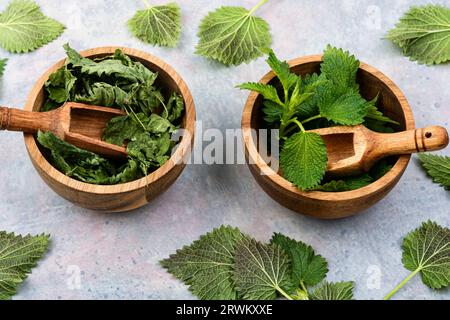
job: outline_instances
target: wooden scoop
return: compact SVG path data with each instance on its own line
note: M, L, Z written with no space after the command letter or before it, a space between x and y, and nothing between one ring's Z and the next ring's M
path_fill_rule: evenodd
M50 131L61 139L78 147L90 151L109 157L127 157L126 148L107 143L101 140L104 130L108 122L114 117L125 115L123 111L117 109L87 105L79 103L67 102L61 107L52 111L44 112L33 112L3 107L0 107L0 130L20 131L27 133L35 133L40 130L45 132Z
M340 177L353 175L368 171L378 160L390 156L399 155L438 150L445 148L449 142L448 132L444 127L435 126L419 129L389 134L373 132L362 125L351 127L340 126L315 130L311 131L320 134L326 143L328 155L328 161L327 174L331 177Z

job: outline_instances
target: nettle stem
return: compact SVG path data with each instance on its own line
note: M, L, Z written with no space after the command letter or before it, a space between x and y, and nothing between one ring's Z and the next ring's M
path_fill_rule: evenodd
M304 124L314 120L322 118L322 117L319 113L319 115L314 116L302 121L302 124Z
M421 269L418 269L413 272L407 277L399 284L387 295L384 298L384 300L390 300L391 297L398 291L417 274L420 270Z
M300 281L300 285L301 289L305 292L306 295L309 299L309 295L306 287L304 283L302 282L304 281Z
M148 0L143 0L144 4L148 7L151 7L150 2L149 4Z
M295 300L292 297L279 287L276 287L276 290L287 299L290 300Z
M250 10L249 15L251 15L256 11L264 4L269 1L267 0L263 0L259 2L255 7Z

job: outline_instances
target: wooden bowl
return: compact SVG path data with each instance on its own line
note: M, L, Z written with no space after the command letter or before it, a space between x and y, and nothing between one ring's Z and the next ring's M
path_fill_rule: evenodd
M119 47L122 51L134 60L139 61L151 70L160 73L156 84L169 93L175 91L183 96L185 104L185 112L181 126L190 134L183 136L174 154L164 165L146 177L132 182L108 186L89 184L73 179L65 175L52 166L43 155L33 135L25 134L24 138L28 153L34 166L39 174L52 189L61 196L79 206L91 209L108 212L120 212L129 211L141 207L165 191L177 178L185 167L185 160L190 154L194 139L195 122L196 116L194 102L190 92L186 84L173 68L161 60L147 53L133 49ZM44 86L50 75L64 65L65 58L54 65L37 81L28 98L25 109L29 111L39 111L45 101ZM80 52L83 57L98 58L113 54L118 47L101 47Z
M262 109L263 97L253 91L247 100L243 114L242 125L246 159L252 174L263 190L277 202L290 209L303 214L323 219L333 219L347 217L360 212L372 206L386 196L398 182L405 170L411 157L410 155L404 155L397 158L391 171L383 177L366 187L353 191L333 193L314 191L304 193L272 169L263 159L259 152L259 146L252 131L256 129L256 138L258 138L258 129L262 129L267 127L264 122ZM357 77L362 96L369 100L379 94L379 104L382 110L386 115L399 122L401 130L414 129L415 125L411 110L406 99L400 90L391 80L378 70L362 62ZM320 64L322 60L322 54L295 59L289 62L292 71L297 74L304 75L320 71ZM259 81L264 84L276 83L274 72L269 72Z

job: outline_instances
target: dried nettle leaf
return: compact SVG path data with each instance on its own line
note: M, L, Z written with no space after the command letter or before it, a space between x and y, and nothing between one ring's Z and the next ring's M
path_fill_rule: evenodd
M112 184L123 183L138 179L163 165L170 158L172 147L176 144L171 139L171 134L176 131L184 111L184 101L178 93L172 92L167 98L155 84L158 74L150 70L140 63L133 61L118 49L112 56L94 60L83 57L69 46L64 45L68 57L66 65L51 75L45 86L48 98L42 110L47 111L59 107L66 101L71 101L122 109L128 115L114 118L107 124L103 136L104 141L121 146L127 144L128 159L124 161L107 159L93 153L80 149L60 140L50 133L38 133L38 141L47 149L54 165L65 174L81 181L94 184Z

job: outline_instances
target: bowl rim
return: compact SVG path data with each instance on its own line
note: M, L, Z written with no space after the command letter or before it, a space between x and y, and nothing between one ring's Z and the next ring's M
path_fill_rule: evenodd
M152 183L161 179L182 161L189 156L193 146L193 142L195 134L195 128L196 114L194 101L191 93L187 85L174 68L159 58L153 55L137 49L119 46L106 46L87 49L79 52L84 57L88 57L107 54L114 54L117 48L131 57L147 61L165 71L168 76L175 82L185 102L185 111L184 116L185 124L184 129L186 129L190 135L183 136L180 143L176 146L176 150L165 164L145 177L130 182L112 185L100 185L85 183L67 176L51 165L41 152L33 134L24 134L24 139L27 150L32 162L50 177L59 183L77 191L93 194L118 194L135 191L146 187ZM65 64L67 58L64 58L53 65L40 77L33 87L28 97L24 110L29 111L33 111L34 103L48 79L50 75Z
M406 168L411 158L411 155L401 155L391 170L386 175L367 186L356 190L341 192L301 191L290 182L273 170L263 159L259 153L252 135L251 118L254 107L259 94L252 91L249 95L244 108L241 125L247 159L247 164L258 167L259 174L266 176L272 183L285 190L295 197L312 200L343 202L373 195L379 192L388 186L396 183ZM388 77L380 71L366 63L361 62L359 68L371 74L386 85L393 92L401 107L404 115L406 130L415 129L415 122L413 116L412 111L406 98L398 86ZM322 62L322 54L298 57L287 62L291 68L304 64ZM267 84L275 78L275 73L271 71L261 78L260 83Z

